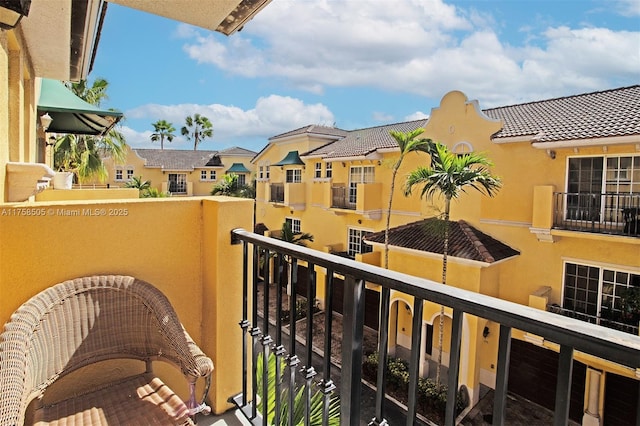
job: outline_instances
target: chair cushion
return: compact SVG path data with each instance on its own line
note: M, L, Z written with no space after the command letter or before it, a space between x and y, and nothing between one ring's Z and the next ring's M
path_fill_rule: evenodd
M166 385L159 378L147 373L141 375L130 377L106 387L51 405L38 408L34 414L34 424L38 426L51 425L57 426L110 425L193 425L188 415L188 409L185 403Z

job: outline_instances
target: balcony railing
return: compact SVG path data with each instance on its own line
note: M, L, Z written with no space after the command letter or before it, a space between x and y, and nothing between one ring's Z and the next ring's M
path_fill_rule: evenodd
M355 200L356 198L355 189L350 190L347 186L344 185L340 186L332 186L331 190L332 198L331 207L334 208L354 210L356 209L356 204ZM351 190L355 193L350 194Z
M628 324L599 316L595 316L563 308L555 304L551 304L547 306L547 311L583 321L609 328L636 335L640 332L638 323L634 324Z
M455 404L460 367L463 320L466 315L474 315L500 324L499 345L496 367L496 383L494 397L493 424L505 424L505 414L512 329L522 330L558 344L560 348L554 417L556 425L566 425L569 413L571 375L574 350L637 369L640 356L640 337L495 298L332 255L241 230L234 230L231 237L233 242L243 244L244 269L243 278L243 317L240 322L243 346L243 364L242 391L232 399L253 424L262 424L262 417L253 401L257 401L258 383L268 383L257 378L255 367L260 352L266 360L271 353L285 364L283 375L287 380L275 382L275 424L280 424L281 389L303 382L307 404L305 414L308 421L312 385L319 385L324 397L325 422L330 399L337 392L340 398L341 425L361 425L360 414L363 343L365 282L381 285L379 353L375 403L375 417L370 424L385 425L385 362L388 357L390 291L394 290L413 296L414 300L411 345L415 348L421 347L421 330L424 302L428 301L451 307L453 311L445 424L453 425L455 421ZM331 378L332 365L329 356L325 356L320 374L312 367L311 350L306 350L303 356L298 352L293 338L285 348L281 316L282 296L280 291L276 291L275 329L270 333L268 299L269 285L263 285L264 319L258 316L258 301L259 276L269 277L270 262L260 262L260 258L269 259L273 257L290 262L292 291L288 306L295 306L299 262L306 263L307 301L315 298L317 275L325 276L325 312L332 312L334 276L345 277L342 320L343 332L340 374L340 382L337 386ZM407 425L415 424L420 351L413 350L409 364L410 379L407 409ZM325 315L323 354L331 354L332 315ZM313 345L313 327L307 326L304 340L307 349ZM305 311L307 324L312 324L312 306ZM274 282L279 282L281 267L274 266ZM289 326L289 336L296 336L296 322ZM291 408L293 396L291 392L286 394ZM276 361L277 370L282 363Z
M640 194L586 193L554 193L554 217L553 224L554 228L596 233L631 236L640 237Z
M271 202L280 203L284 203L284 183L274 183L270 184L270 197L269 201Z

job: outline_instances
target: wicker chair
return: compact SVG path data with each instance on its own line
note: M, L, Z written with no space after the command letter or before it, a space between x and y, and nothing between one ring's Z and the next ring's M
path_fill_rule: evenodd
M94 276L67 281L46 289L22 305L12 316L0 338L0 426L24 425L28 406L33 416L33 423L39 425L135 425L191 425L197 412L211 412L204 402L209 386L213 363L198 347L183 328L167 298L157 289L148 283L126 276ZM45 394L52 384L72 372L96 362L115 359L134 359L146 362L146 372L118 379L48 405ZM190 397L186 404L152 372L152 362L156 360L167 361L181 370L189 385ZM195 401L195 383L200 376L207 380L201 404Z

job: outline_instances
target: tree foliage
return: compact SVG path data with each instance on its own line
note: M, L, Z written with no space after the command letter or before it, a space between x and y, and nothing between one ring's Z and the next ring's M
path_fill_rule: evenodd
M197 146L205 139L213 136L213 126L208 118L197 113L192 116L187 116L185 120L185 125L181 129L181 134L194 142L194 150L197 150Z
M118 164L124 163L127 153L127 144L124 136L113 127L107 134L100 136L78 135L68 134L57 137L54 147L54 168L58 171L68 171L73 172L78 182L85 182L96 178L103 183L109 176L103 161L104 156L109 156ZM76 83L66 82L65 84L74 94L92 105L99 106L101 102L107 98L106 91L109 83L104 79L97 78L90 87L85 79Z
M446 285L449 238L449 221L451 200L456 199L470 187L489 196L493 196L501 188L501 180L490 173L489 169L492 165L490 160L481 153L467 153L459 155L450 151L445 144L432 142L430 165L418 167L408 175L405 184L404 192L406 196L410 195L415 187L421 187L420 197L430 199L437 197L444 197L445 207L442 218L444 222L442 280L442 284ZM442 359L442 351L444 328L444 307L441 307L439 319L439 351L436 375L436 382L439 387Z
M151 141L154 142L160 141L161 149L162 151L164 148L164 142L165 138L168 142L172 142L175 137L174 133L176 130L173 126L173 124L168 122L165 120L159 120L152 124L154 128L154 133L151 134Z

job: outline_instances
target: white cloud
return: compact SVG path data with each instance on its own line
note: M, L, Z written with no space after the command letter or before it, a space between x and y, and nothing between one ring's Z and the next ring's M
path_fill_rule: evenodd
M413 113L404 117L404 121L412 121L424 119L428 119L429 118L429 114L424 113L420 111L417 111Z
M335 121L334 116L328 108L321 104L306 104L301 100L289 97L271 95L257 99L254 108L246 110L231 105L211 104L207 105L189 104L168 105L148 104L130 110L125 113L128 120L138 120L149 123L164 119L172 123L176 130L176 140L167 146L178 149L191 149L191 144L179 135L186 116L198 113L209 118L213 125L214 137L203 144L202 149L212 149L240 145L253 149L257 149L266 144L269 137L298 127L310 124L320 124L329 125ZM139 132L124 126L122 130L130 145L138 147L158 147L149 143L151 131ZM247 146L246 141L253 141L252 146Z
M485 107L635 83L640 72L640 32L615 31L584 24L579 28L549 27L544 31L528 25L525 44L516 46L498 37L502 28L496 25L494 17L462 2L467 9L446 4L441 0L386 0L384 8L376 1L279 0L271 3L243 31L229 38L212 35L193 37L187 40L184 49L195 61L211 64L227 72L245 77L276 77L293 87L321 95L327 87L371 87L392 91L418 94L437 99L450 90L461 90L482 101ZM615 4L628 15L640 14L638 0L620 0Z

